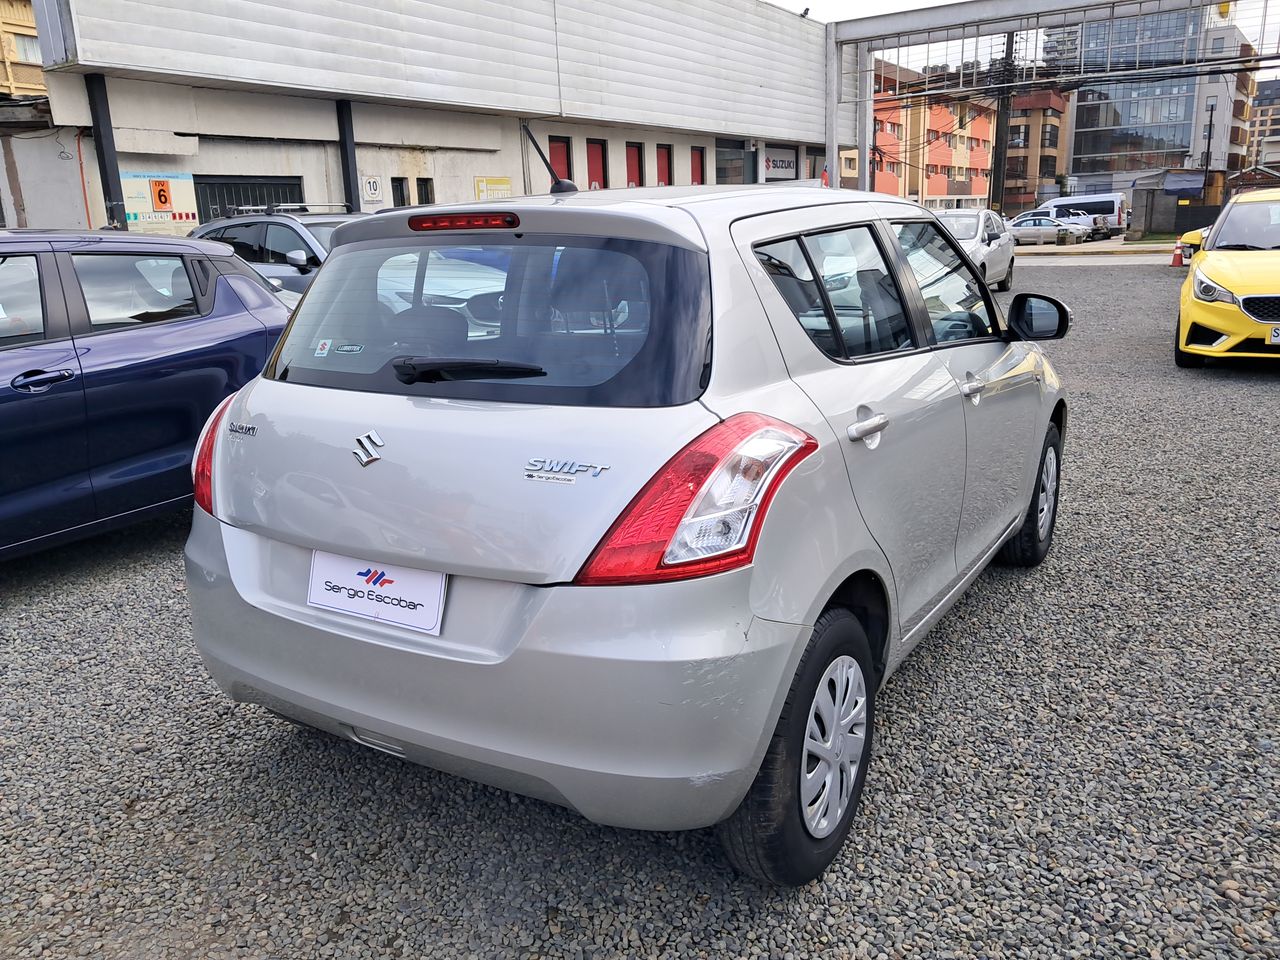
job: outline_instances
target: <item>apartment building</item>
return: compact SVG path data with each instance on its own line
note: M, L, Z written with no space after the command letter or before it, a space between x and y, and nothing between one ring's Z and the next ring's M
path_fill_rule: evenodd
M874 111L873 189L877 192L908 198L934 209L984 207L990 202L991 152L995 126L995 103L986 101L934 102L911 95L912 85L924 76L918 72L877 60L875 74L877 99ZM842 185L856 185L858 159L851 150L841 156Z
M0 59L3 63L3 73L0 77L0 92L13 97L41 96L46 92L35 18L31 0L0 0Z
M1003 213L1007 216L1031 209L1044 200L1061 194L1070 147L1070 101L1060 92L1053 89L1016 95L1012 100L1006 163L1006 174Z
M1269 159L1273 152L1273 145L1263 144L1267 139L1280 137L1280 78L1258 82L1252 104L1249 132L1248 156L1251 165L1273 165L1277 159Z

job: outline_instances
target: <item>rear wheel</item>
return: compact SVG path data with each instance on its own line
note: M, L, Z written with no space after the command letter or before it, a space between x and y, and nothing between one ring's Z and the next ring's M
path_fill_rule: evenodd
M819 877L837 856L846 839L862 791L871 752L874 717L875 672L865 631L856 617L844 608L831 608L819 617L797 671L757 777L736 812L716 828L727 857L738 871L768 883L797 886Z
M1187 352L1182 349L1180 344L1181 334L1181 322L1180 317L1175 326L1174 345L1174 358L1176 366L1182 368L1195 368L1204 366L1205 360L1203 356Z
M1005 277L996 284L996 290L1002 292L1007 292L1011 290L1013 285L1014 267L1014 261L1012 257L1007 271Z
M1010 565L1032 567L1042 562L1051 547L1056 523L1060 484L1062 443L1060 432L1056 424L1051 423L1045 437L1038 475L1024 521L1015 536L1004 545L999 555L1001 561Z

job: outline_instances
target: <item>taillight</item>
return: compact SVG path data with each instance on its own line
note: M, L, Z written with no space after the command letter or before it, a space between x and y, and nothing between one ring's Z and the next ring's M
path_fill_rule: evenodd
M463 214L439 214L411 216L408 221L409 228L418 231L478 229L494 228L499 229L518 227L520 222L518 216L512 213L465 213Z
M688 579L750 565L769 504L785 476L817 448L817 440L795 427L757 412L732 416L691 441L646 484L611 527L575 579L578 585L636 584Z
M212 467L214 450L219 428L225 414L235 395L233 394L222 401L215 409L207 421L199 438L193 463L193 482L195 503L207 513L213 515L212 496Z

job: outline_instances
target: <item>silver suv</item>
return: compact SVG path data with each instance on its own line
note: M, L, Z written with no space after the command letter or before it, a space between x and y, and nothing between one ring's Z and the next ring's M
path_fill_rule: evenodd
M1066 409L1059 377L1035 341L1063 336L1071 315L1057 300L1019 293L1006 319L949 233L922 207L882 196L804 187L630 189L398 212L347 223L263 373L211 416L193 463L197 506L186 555L196 641L210 673L228 695L390 754L574 808L596 822L658 831L718 826L732 864L777 884L801 884L821 874L844 843L870 761L877 690L994 556L1016 565L1039 564L1052 544ZM465 273L467 263L502 272L503 289L461 297L434 293L433 276Z
M271 206L211 221L192 230L189 236L218 240L231 244L236 254L249 263L268 280L278 282L282 289L296 293L304 292L329 252L333 233L343 223L364 217L369 214L323 213L307 213L305 206L294 212L286 206Z

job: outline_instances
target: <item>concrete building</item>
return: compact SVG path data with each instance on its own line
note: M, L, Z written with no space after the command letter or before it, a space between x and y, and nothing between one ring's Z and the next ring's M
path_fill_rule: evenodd
M824 27L759 0L721 0L693 5L670 0L618 0L605 6L549 0L477 0L469 4L358 5L342 0L316 0L298 8L266 0L211 4L196 0L169 0L162 18L148 0L35 0L49 88L50 122L65 150L48 137L9 140L16 170L2 199L10 225L100 227L110 217L134 229L180 233L237 205L270 202L343 203L365 211L421 201L453 201L547 191L551 179L520 132L524 120L559 171L583 187L788 180L821 174L824 162ZM839 138L852 140L852 117Z
M1252 104L1256 91L1256 83L1252 72L1242 70L1222 76L1207 76L1199 78L1196 93L1196 112L1193 128L1198 138L1198 150L1193 147L1184 162L1189 167L1235 173L1249 166L1248 149ZM1250 58L1257 52L1237 26L1229 24L1205 29L1203 36L1203 47L1211 58Z
M1011 106L1003 214L1009 216L1031 209L1044 200L1061 195L1070 145L1070 102L1057 90L1042 90L1014 96Z
M875 73L877 99L874 111L873 190L911 199L935 209L988 206L990 193L991 151L995 125L994 103L986 101L934 102L906 95L905 89L923 76L918 72L877 60ZM841 169L842 185L855 186L857 175L856 150L842 152Z

